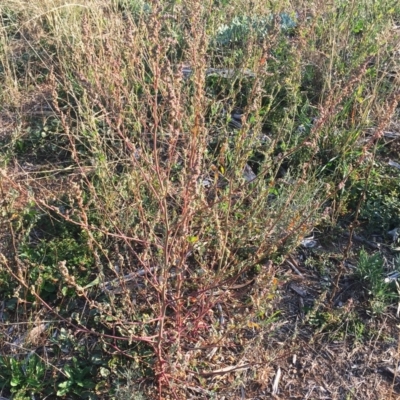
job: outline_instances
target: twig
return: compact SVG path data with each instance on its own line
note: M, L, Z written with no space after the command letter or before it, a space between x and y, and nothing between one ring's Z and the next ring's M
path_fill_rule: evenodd
M302 278L304 278L304 276L298 269L290 260L286 259L287 264L292 268L294 272Z
M190 372L197 375L205 377L209 377L213 376L222 375L232 372L240 371L246 369L247 369L252 365L250 364L243 364L241 365L231 366L216 370L208 372L202 372L188 371Z
M281 371L280 367L278 367L274 380L272 387L272 394L277 394L278 392L278 388L281 377Z

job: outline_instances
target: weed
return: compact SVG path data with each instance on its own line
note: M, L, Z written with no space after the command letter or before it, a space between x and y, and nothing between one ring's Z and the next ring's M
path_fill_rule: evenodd
M360 220L364 223L367 230L371 233L378 234L384 236L390 230L394 229L399 226L400 222L399 218L400 214L399 188L398 184L399 174L395 171L382 167L374 169L371 175L368 184L366 194L366 199L360 211ZM353 190L359 192L361 188L362 182L358 182L354 186Z
M115 399L128 400L146 400L147 398L140 388L141 387L137 384L137 380L142 377L140 376L131 365L131 368L127 369L123 372L119 374L119 379L116 385L114 397Z
M363 283L364 287L367 292L367 295L370 311L374 315L378 315L383 313L387 307L389 305L399 296L393 286L385 281L384 273L385 271L384 264L384 259L381 254L377 253L370 255L364 250L360 251L359 260L356 272L358 277L360 278Z
M22 8L14 0L5 0L0 7L0 77L2 84L0 120L6 112L16 124L0 140L5 146L1 153L1 192L7 200L2 206L0 233L10 238L7 251L1 247L0 283L6 294L3 314L12 328L6 335L16 336L33 321L49 320L52 331L42 334L47 360L32 358L38 381L21 373L23 355L11 364L9 355L3 355L5 389L28 397L33 389L39 396L141 398L187 398L193 395L234 397L244 374L231 379L241 368L259 367L261 359L267 372L272 358L266 351L264 338L279 324L282 313L274 307L279 298L279 265L322 221L334 220L345 210L356 219L370 219L379 208L382 228L390 228L390 214L396 214L398 192L394 182L379 182L376 164L385 129L393 121L399 98L392 71L398 69L397 47L398 35L391 23L400 12L389 0L323 4L317 9L311 4L243 2L189 0L185 2L123 0L74 2L42 0ZM323 261L327 281L318 303L308 317L316 330L350 331L352 339L363 336L363 326L354 315L328 310L324 298L333 287L330 274L336 265ZM376 314L393 298L378 278L383 272L382 260L360 254L359 277L371 293L368 306ZM52 174L53 181L68 180L68 190L59 193L57 188L42 189ZM37 354L33 343L23 354ZM28 170L25 163L33 163L37 169Z
M1 369L0 376L0 383L1 387L8 387L13 395L13 398L23 400L31 399L36 393L45 392L49 389L46 379L48 368L45 362L34 353L29 353L24 359L20 360L13 357L4 356L0 357L0 365Z
M96 398L95 396L91 395L89 390L94 388L95 384L92 378L91 367L84 364L83 366L79 365L79 364L76 358L73 358L71 365L67 365L63 367L63 372L66 378L66 379L58 384L57 396L63 396L67 394L75 394L83 398Z

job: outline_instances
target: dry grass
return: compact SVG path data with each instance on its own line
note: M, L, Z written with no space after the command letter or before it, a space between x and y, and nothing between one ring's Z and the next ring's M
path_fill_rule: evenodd
M5 122L0 131L2 172L0 183L2 197L0 284L5 297L0 302L1 384L11 398L202 398L293 398L346 399L395 398L398 378L389 375L398 363L396 319L392 304L385 304L383 316L370 316L365 285L348 268L350 261L356 265L359 249L353 243L373 181L386 156L388 132L398 125L398 58L400 9L389 1L340 2L336 5L274 2L268 9L261 2L207 3L195 0L186 2L96 1L74 2L47 0L30 3L7 0L1 4L0 77L2 86L0 120ZM393 260L392 244L378 246L386 260ZM320 247L307 249L304 239L312 234ZM393 188L390 207L398 205ZM351 239L343 239L343 226Z

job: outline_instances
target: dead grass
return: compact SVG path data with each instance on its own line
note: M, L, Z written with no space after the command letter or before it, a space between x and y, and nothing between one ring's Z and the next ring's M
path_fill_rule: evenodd
M370 315L368 287L354 273L362 244L392 260L395 246L381 231L381 244L374 245L359 219L374 176L389 157L396 158L398 118L398 29L393 25L400 14L398 6L371 2L310 5L278 2L267 9L260 3L208 4L195 0L183 3L127 1L70 3L48 0L29 4L8 0L1 5L0 78L2 84L0 117L2 213L0 219L0 285L5 298L0 299L0 381L4 395L14 398L239 399L378 399L397 398L398 331L395 304L386 304L382 315ZM308 249L303 240L312 234L317 246ZM225 44L221 31L232 37Z

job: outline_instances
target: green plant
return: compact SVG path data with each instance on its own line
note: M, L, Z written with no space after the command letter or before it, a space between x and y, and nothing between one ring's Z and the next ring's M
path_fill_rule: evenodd
M49 389L46 377L48 371L48 367L45 362L34 353L29 353L22 361L14 357L4 356L0 356L0 386L3 388L7 388L12 394L14 399L23 400L28 400L38 393L45 392Z
M400 192L398 182L400 174L396 171L390 170L379 165L372 171L367 188L365 201L362 205L360 212L360 220L365 221L367 230L372 233L377 233L382 235L386 235L388 231L399 226L400 222ZM359 181L355 186L353 190L360 191L363 182Z
M60 122L57 120L52 118L44 122L37 118L31 118L29 125L23 135L12 139L11 147L13 146L14 153L20 158L24 157L37 164L40 164L57 161L69 161L69 154L65 150L66 142L66 138L60 130Z
M72 271L78 284L83 284L87 282L87 277L91 275L89 268L93 262L93 255L90 249L90 240L78 225L64 220L54 212L41 214L38 209L33 206L24 211L23 221L16 225L25 232L25 238L20 244L18 251L20 259L32 266L26 279L37 287L37 292L47 301L56 299L61 290L65 296L68 292L71 296L73 292L61 284L61 275L57 266L60 261L66 261L73 266ZM64 213L70 212L72 208L65 203L60 203L55 209Z
M378 315L384 312L388 305L392 303L394 299L398 298L398 294L392 284L385 281L384 272L385 272L384 263L384 259L380 253L376 253L369 255L364 249L360 251L356 273L363 284L364 288L366 291L369 307L373 315Z
M147 396L141 391L137 382L138 378L141 378L140 374L138 374L132 366L130 368L118 374L118 380L115 386L114 398L117 400L147 400Z
M58 384L57 396L63 396L69 394L73 394L77 395L81 398L93 399L97 399L97 397L92 390L96 385L92 377L93 373L91 372L92 366L83 364L74 357L72 359L72 363L63 367L63 373L66 379Z
M233 18L233 19L229 25L222 25L218 27L215 38L215 44L221 46L244 43L247 41L252 34L260 41L262 40L272 31L274 23L274 16L270 15L265 18L254 16L241 15ZM296 20L286 13L281 13L277 18L279 27L283 31L287 31L296 27Z

